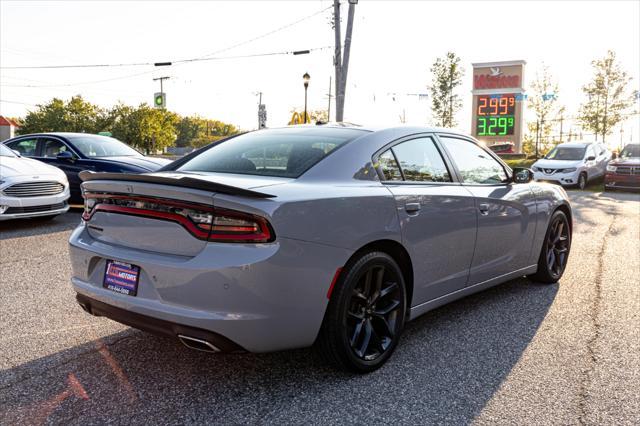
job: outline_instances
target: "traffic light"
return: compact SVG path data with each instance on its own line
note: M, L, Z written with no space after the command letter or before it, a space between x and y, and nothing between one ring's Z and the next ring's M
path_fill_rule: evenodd
M157 108L166 108L166 94L162 92L158 92L154 94L154 107Z

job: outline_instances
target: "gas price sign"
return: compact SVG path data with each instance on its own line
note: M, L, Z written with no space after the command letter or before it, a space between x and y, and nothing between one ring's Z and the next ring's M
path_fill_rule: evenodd
M510 146L509 153L522 153L523 117L526 97L524 85L524 69L526 62L522 60L477 63L473 64L472 108L471 133L475 137L489 148L495 147Z
M476 136L495 136L514 135L516 103L515 95L511 94L504 94L502 95L492 95L478 96L476 112L477 119L476 124Z

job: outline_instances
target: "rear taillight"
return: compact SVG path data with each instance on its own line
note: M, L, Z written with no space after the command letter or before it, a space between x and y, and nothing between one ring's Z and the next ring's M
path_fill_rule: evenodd
M235 211L223 209L214 209L212 222L209 226L210 234L208 238L209 241L227 242L232 241L255 242L267 242L272 240L272 233L269 225L265 219Z
M217 242L273 242L274 236L268 221L261 217L233 210L213 208L209 206L166 199L115 194L85 193L85 201L83 219L89 221L96 211L101 211L147 217L179 223L193 235L200 239Z

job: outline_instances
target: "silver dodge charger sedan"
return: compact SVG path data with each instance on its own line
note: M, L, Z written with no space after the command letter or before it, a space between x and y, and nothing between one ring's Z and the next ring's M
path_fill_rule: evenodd
M445 129L413 127L376 129L340 124L259 130L232 137L190 154L159 171L143 175L82 172L85 207L82 222L69 238L73 272L72 283L82 309L149 332L173 336L190 348L214 352L267 352L315 345L337 368L366 373L380 367L392 355L406 322L441 305L517 277L526 276L543 283L557 282L564 272L571 244L572 211L563 188L533 181L529 169L511 170L494 154L469 136Z

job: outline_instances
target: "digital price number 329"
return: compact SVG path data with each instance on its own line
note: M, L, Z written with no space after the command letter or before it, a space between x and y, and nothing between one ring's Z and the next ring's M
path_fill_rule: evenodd
M477 117L476 124L476 132L477 136L492 136L513 135L515 120L514 118L516 101L514 95L488 95L478 97L478 103L476 113Z

